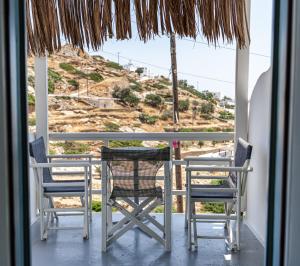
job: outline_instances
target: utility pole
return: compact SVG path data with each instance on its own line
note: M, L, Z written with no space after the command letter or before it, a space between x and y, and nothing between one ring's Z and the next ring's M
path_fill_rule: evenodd
M120 52L117 53L118 57L118 64L120 64L120 59L119 61L120 56Z
M177 66L176 53L176 38L175 33L172 33L170 39L171 64L172 79L173 99L173 116L174 128L174 132L178 132L179 123L178 92ZM175 168L176 184L176 189L178 190L182 190L182 177L181 166L176 164ZM181 158L181 154L180 141L175 141L177 142L173 143L175 156L175 160L180 160ZM183 211L183 205L182 196L178 194L177 199L177 212L182 213Z

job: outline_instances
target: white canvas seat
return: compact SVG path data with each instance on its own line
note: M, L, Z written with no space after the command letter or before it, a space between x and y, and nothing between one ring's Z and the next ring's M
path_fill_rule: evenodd
M127 148L111 149L103 146L101 150L102 164L102 250L105 251L110 244L115 241L130 229L136 226L142 231L162 244L169 251L171 247L171 185L171 177L170 148L161 149L141 148ZM164 204L164 224L160 223L151 216L149 214L156 206ZM111 223L111 207L116 207L124 216L120 221L114 224ZM164 169L164 191L157 184L157 172L163 165ZM124 202L129 208L125 208ZM150 228L150 224L155 228ZM145 221L150 223L146 225Z

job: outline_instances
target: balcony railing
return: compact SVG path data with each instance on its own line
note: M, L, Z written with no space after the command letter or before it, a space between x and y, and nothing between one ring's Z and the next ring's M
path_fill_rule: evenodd
M153 141L163 141L168 142L171 149L172 154L173 150L172 144L174 140L179 141L230 141L234 140L234 132L173 132L151 133L138 133L134 132L130 133L124 132L86 132L82 133L49 133L49 140L54 141L100 141L104 143L104 145L109 145L109 141L118 140L130 140ZM173 189L172 192L173 195L185 195L185 190L179 190ZM185 161L172 159L172 165L183 165ZM100 160L97 158L93 158L93 165L100 165ZM101 194L101 189L93 189L93 194ZM164 177L160 177L161 179Z

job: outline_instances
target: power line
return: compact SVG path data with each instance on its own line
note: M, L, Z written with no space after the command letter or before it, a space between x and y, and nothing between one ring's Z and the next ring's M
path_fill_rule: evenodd
M195 43L207 46L208 47L210 47L208 43L203 41L199 41L186 38L181 38L179 37L176 39L181 40L182 40ZM231 47L228 47L220 45L216 45L217 48L225 49L227 50L236 51L236 49ZM268 58L270 58L270 56L263 54L255 52L250 52L250 54L263 57ZM137 22L132 20L131 21L132 23L137 24Z
M133 59L128 57L122 56L118 53L114 53L102 50L100 50L100 51L106 54L109 54L117 57L118 59L121 58L128 60L130 60L134 62L142 64L153 67L154 68L164 70L170 72L170 68L165 67L157 65L143 61L137 59ZM178 74L189 76L202 79L215 81L218 82L230 84L234 84L234 82L232 81L225 80L211 77L200 75L192 73L184 72L179 71Z
M209 47L209 44L203 41L191 40L192 39L182 38L177 38L180 40L191 42L198 44L204 45L208 47ZM220 45L216 45L217 48L225 49L227 50L236 51L236 49L231 47L228 47ZM263 54L255 52L250 52L250 54L263 57L268 58L270 58L270 56Z
M207 80L211 80L224 83L233 84L234 84L234 82L226 80L210 77L196 74L192 73L178 71L178 74L194 77ZM146 65L159 69L165 70L166 71L170 71L170 69L168 68L153 64L143 61L136 59L131 58L123 56L120 55L120 59L121 58ZM115 56L117 56L117 54L110 52L102 50L100 50L104 53L109 54Z

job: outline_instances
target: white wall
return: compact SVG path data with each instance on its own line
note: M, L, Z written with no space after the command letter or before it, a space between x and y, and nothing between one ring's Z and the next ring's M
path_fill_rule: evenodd
M251 96L249 107L249 133L248 140L253 145L253 149L251 161L251 165L253 166L253 172L249 173L247 183L247 204L246 223L265 247L265 240L267 224L267 209L268 187L268 169L269 155L270 133L271 95L271 71L270 69L259 76Z

